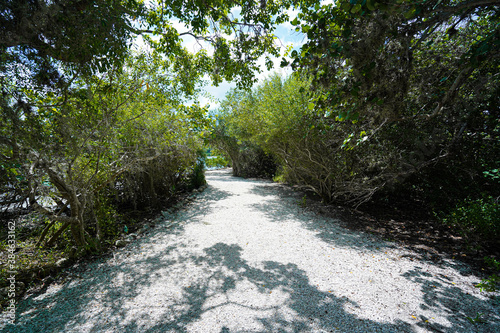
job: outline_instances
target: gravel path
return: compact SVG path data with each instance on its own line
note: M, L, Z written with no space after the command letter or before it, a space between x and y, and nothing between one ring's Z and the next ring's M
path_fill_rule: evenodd
M207 171L208 188L186 207L173 216L164 218L151 232L116 252L114 257L90 264L86 270L65 283L52 285L41 294L27 296L18 306L18 325L3 325L3 332L302 332L500 332L500 306L473 287L479 280L468 267L456 261L444 260L437 262L417 260L415 253L370 235L344 229L339 222L304 210L299 206L300 195L280 185L265 181L247 180L231 177L228 170ZM473 318L482 318L486 323L471 323Z

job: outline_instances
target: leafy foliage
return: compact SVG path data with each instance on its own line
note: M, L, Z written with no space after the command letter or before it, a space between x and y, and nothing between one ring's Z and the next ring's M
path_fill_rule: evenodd
M387 157L385 150L373 149L377 142L367 141L367 133L362 131L357 138L354 133L361 124L350 124L339 122L332 122L327 118L319 114L311 106L306 91L309 87L310 81L298 75L293 75L285 79L275 74L250 92L234 91L224 100L221 115L226 128L225 142L255 145L274 157L278 165L279 179L303 186L317 193L326 201L362 201L371 195L380 183L384 181L382 177L375 177L380 171L376 163ZM235 160L232 156L233 164Z
M161 70L162 63L160 57L141 55L127 59L125 69L115 68L105 74L74 76L71 85L60 89L43 90L25 89L23 98L28 106L24 109L14 102L1 109L5 116L2 125L4 137L11 145L16 154L12 156L20 166L26 185L24 197L28 197L31 206L50 218L51 222L40 235L39 245L49 236L46 244L51 245L69 228L76 244L83 247L101 240L114 229L109 224L109 215L102 212L103 207L109 207L107 198L114 197L114 205L131 205L134 209L158 205L162 199L174 195L176 186L193 171L192 167L196 164L196 152L200 147L201 142L190 128L199 123L198 119L190 117L178 101L182 96L176 89L172 90L168 73ZM55 209L48 208L41 201L50 198L56 205Z
M480 283L476 285L481 291L494 292L498 290L498 286L500 283L500 262L497 260L491 257L485 257L484 259L486 264L492 269L495 273L488 277L489 278L483 279Z
M205 175L204 177L205 164L205 160L206 156L202 149L197 152L197 157L195 165L192 168L192 170L188 178L189 185L189 189L195 189L200 187L206 184Z
M19 1L7 0L0 5L0 53L2 57L0 63L15 61L19 65L31 66L35 69L34 76L43 82L48 83L58 77L57 69L53 65L52 60L61 61L72 67L87 71L97 69L101 71L122 60L127 52L133 17L140 15L144 8L140 1L121 1L99 0L93 1L77 0L35 1L23 0Z
M230 81L234 79L240 88L251 86L256 81L255 73L262 71L257 64L259 58L266 55L266 65L269 69L273 65L268 55L279 56L279 46L275 41L273 32L277 24L283 23L289 18L285 11L294 1L277 1L273 0L257 2L249 1L241 3L232 1L191 1L177 0L172 2L156 1L152 2L145 15L145 20L141 26L135 33L142 35L147 43L159 51L171 55L169 59L174 63L182 81L184 73L190 73L194 71L208 74L215 86L224 80ZM190 54L181 48L181 36L189 36L198 41L203 41L211 46L212 56L203 48L194 54ZM186 28L183 32L178 30L173 18Z
M485 242L497 242L500 237L500 207L498 201L494 198L488 197L484 199L467 200L457 206L450 214L443 218L443 222L459 230L464 237L471 238L478 238Z
M228 166L230 164L229 163L224 156L214 156L211 158L207 158L205 161L206 167L209 168L224 168Z
M321 5L313 2L303 3L297 16L291 23L309 38L299 51L291 52L291 67L312 77L310 105L329 127L338 122L347 122L343 148L352 149L352 154L365 160L353 173L370 180L360 185L377 190L413 189L436 197L456 198L457 193L443 195L442 189L456 188L458 192L481 192L485 185L480 169L496 167L492 157L499 154L498 118L498 85L499 26L498 8L494 2L442 1L392 1L388 2L368 1L339 1L334 4ZM362 137L366 140L359 144L357 137ZM284 58L283 65L287 65L289 61ZM365 171L378 170L376 174Z

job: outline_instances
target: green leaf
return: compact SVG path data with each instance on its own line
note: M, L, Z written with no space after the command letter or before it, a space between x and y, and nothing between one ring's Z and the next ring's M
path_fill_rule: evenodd
M366 4L368 9L372 11L374 11L376 9L375 6L374 0L367 0L367 3Z
M316 105L312 102L311 101L308 105L308 108L309 110L313 110L315 106Z
M406 19L410 19L414 17L416 13L416 9L415 7L411 7L413 8L411 9L407 12L404 15Z
M352 13L354 14L358 12L362 9L362 5L360 4L356 4L356 6L355 4L351 10L351 14Z

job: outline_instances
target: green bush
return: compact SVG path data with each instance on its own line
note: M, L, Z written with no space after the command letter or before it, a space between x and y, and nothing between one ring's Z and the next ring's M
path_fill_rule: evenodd
M205 173L204 175L205 165L205 159L206 157L202 151L198 151L198 156L195 164L192 170L192 171L188 177L189 185L189 189L195 189L206 184Z
M94 201L94 211L96 222L96 231L97 237L100 241L109 240L112 244L119 235L119 228L117 223L116 218L118 214L110 199L101 194L96 197Z
M256 145L248 143L244 143L240 147L237 161L233 159L233 174L236 176L246 178L263 178L272 179L276 172L277 166L274 158L272 155L268 154L260 147Z
M481 283L477 284L476 287L480 289L482 291L491 292L495 292L498 290L498 286L500 283L500 262L490 257L485 257L484 259L486 264L491 268L495 273L489 276L488 278L482 279Z
M228 166L229 164L225 157L221 156L215 156L212 158L207 158L205 161L206 167L209 168L224 168Z
M466 200L457 205L455 209L451 211L451 213L442 219L444 223L453 227L457 228L466 239L471 239L478 238L485 241L499 242L500 236L500 211L498 201L494 198L490 196L483 199Z

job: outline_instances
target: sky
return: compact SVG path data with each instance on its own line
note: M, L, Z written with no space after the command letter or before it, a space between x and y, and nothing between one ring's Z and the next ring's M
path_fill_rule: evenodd
M216 87L211 85L210 81L207 76L207 84L203 89L207 94L201 94L196 100L188 101L187 105L198 102L200 106L204 106L209 105L209 109L213 110L217 109L219 102L223 100L227 92L232 88L236 87L235 82L230 82L224 81ZM281 47L282 54L288 46L292 45L293 49L299 49L301 45L305 42L305 35L295 31L295 27L288 22L278 26L273 33L278 38L277 42ZM271 71L267 71L264 61L264 56L259 61L262 72L257 74L257 79L261 82L270 75L275 72L281 73L286 75L291 73L291 68L280 68L281 57L277 58L272 57L274 67ZM197 41L191 36L186 35L182 37L183 39L183 46L187 48L190 52L195 52L199 51L201 47L205 47L210 52L211 48L201 42ZM173 21L173 26L181 33L189 30L183 24ZM298 12L290 10L287 12L292 20ZM232 14L238 18L239 9L233 9ZM139 45L145 45L140 39L135 42Z
M295 31L295 27L288 23L280 26L273 32L279 39L278 43L283 44L281 51L282 55L288 45L292 45L294 49L299 49L301 45L305 42L305 36L301 33ZM264 58L260 58L259 62L262 72L257 74L260 83L267 77L276 72L286 75L291 73L291 68L280 68L282 57L277 58L273 57L272 58L274 66L269 72L264 63ZM210 84L205 87L205 91L209 93L216 100L223 100L227 92L232 88L236 87L235 82L229 82L223 81L218 87L212 86ZM210 109L217 108L218 104L206 97L201 96L199 100L201 105L210 104Z

